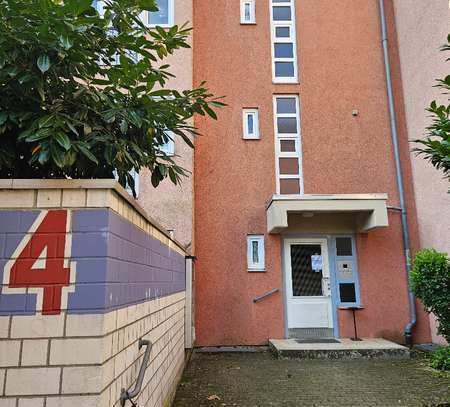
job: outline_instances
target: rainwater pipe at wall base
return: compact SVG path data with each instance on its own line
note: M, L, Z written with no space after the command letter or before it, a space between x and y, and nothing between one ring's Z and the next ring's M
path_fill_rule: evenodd
M417 320L416 311L415 297L411 289L410 282L411 267L410 250L410 242L407 218L407 214L405 200L404 186L399 151L397 124L392 83L389 53L389 46L387 32L385 11L384 4L384 0L379 0L379 7L382 43L384 59L387 92L390 121L391 132L396 173L397 187L398 187L403 241L405 260L405 266L408 294L410 315L410 319L404 330L405 344L412 345L412 330L415 325Z

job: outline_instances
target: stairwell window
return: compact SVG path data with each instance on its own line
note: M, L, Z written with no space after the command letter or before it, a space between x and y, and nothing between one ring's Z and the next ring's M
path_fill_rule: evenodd
M256 11L255 0L241 0L241 24L255 24L256 22L256 18L255 13Z
M295 13L294 0L271 0L272 52L273 70L273 83L296 83L298 79L296 39L295 18Z
M260 139L259 126L259 115L258 109L243 109L243 139Z
M265 270L265 260L264 239L264 235L247 235L247 265L248 271L254 272L263 271Z
M276 95L274 98L274 110L275 114L274 118L275 136L276 168L276 172L277 176L276 180L277 194L286 195L297 195L303 193L302 155L301 148L301 143L300 108L298 95Z

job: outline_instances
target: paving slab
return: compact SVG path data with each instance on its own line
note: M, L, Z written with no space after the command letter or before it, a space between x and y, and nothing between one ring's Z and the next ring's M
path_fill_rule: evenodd
M292 360L276 359L270 352L242 353L194 353L184 374L176 395L173 407L354 407L437 407L450 406L450 375L439 374L429 368L427 360L418 358L387 360L374 359L334 360L327 359L317 360Z

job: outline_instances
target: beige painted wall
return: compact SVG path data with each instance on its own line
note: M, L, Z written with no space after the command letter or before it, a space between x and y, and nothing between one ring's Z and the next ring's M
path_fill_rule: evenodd
M143 171L140 175L140 194L138 200L147 213L168 230L173 230L175 238L185 245L190 245L192 240L193 198L193 176L185 178L181 185L175 186L167 179L160 184L156 189L152 187L149 171ZM180 90L191 89L193 80L193 60L192 49L181 49L162 62L171 65L170 72L176 76L169 83L167 87ZM181 25L187 22L193 27L193 19L192 0L175 0L175 24ZM180 137L175 142L175 153L178 157L176 160L178 164L193 173L193 150L183 142ZM190 42L192 46L192 36Z
M410 140L421 138L429 121L428 115L425 109L433 99L443 102L447 99L441 95L438 89L434 88L436 78L442 78L450 73L450 64L443 62L448 55L437 50L445 41L447 36L450 32L450 4L448 0L396 0L394 3L405 105L408 136ZM413 178L415 191L421 247L430 247L450 253L450 196L447 192L450 187L449 183L442 179L442 173L437 171L428 162L411 154L412 160ZM440 340L434 335L433 340Z

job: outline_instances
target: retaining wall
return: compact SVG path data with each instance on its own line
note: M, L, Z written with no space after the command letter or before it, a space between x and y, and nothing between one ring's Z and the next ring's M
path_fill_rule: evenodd
M120 390L134 387L145 349L138 350L139 338L150 340L153 344L142 390L136 401L140 407L166 406L174 393L184 362L185 308L185 253L181 245L173 240L141 210L122 188L112 181L53 181L3 180L0 191L0 316L0 406L105 407L119 405Z

